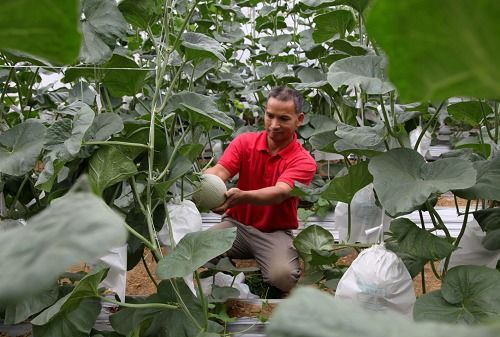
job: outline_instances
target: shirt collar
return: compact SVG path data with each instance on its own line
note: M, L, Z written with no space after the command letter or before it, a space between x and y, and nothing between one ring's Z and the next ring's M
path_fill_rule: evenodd
M256 148L259 151L264 151L269 153L269 149L267 143L267 133L266 131L262 131L257 141ZM295 132L293 135L293 139L286 147L279 151L276 155L278 155L282 157L284 157L293 150L296 145L297 139L297 135Z

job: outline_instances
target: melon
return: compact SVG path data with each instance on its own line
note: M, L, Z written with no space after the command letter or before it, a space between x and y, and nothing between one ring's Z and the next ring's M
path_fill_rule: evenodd
M203 210L210 210L216 208L220 206L224 203L226 199L225 194L227 190L226 186L223 180L217 176L212 174L204 174L200 177L200 181L195 188L192 198L197 207Z

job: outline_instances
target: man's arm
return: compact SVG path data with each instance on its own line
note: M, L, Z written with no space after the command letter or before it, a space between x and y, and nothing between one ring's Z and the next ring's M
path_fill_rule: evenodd
M227 182L228 179L231 178L231 174L230 173L226 168L219 164L217 164L205 170L203 173L216 175L217 176L223 180L225 182Z

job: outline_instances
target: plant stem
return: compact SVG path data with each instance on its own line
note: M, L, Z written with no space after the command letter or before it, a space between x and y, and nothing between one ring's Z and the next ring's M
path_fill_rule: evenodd
M471 202L471 200L467 200L467 202L462 225L460 232L453 245L455 249L454 250L458 248L460 242L465 232L466 227L470 208ZM446 257L442 273L443 277L446 274L451 257L451 253Z
M196 292L197 290L198 297L200 301L202 306L202 310L204 314L204 322L203 326L204 330L206 330L208 325L208 304L207 299L204 294L199 274L196 270L194 274L197 285Z
M499 134L500 116L499 111L499 107L500 103L495 102L494 110L495 118L495 144L498 144Z
M111 298L110 298L103 296L99 296L99 297L101 301L110 303L123 307L139 309L157 308L162 309L179 309L178 305L174 304L156 303L146 303L138 304L122 302L117 301Z
M141 256L141 259L143 263L145 269L151 281L152 281L156 288L158 288L158 284L154 278L150 270L144 257L145 256Z
M182 297L174 281L170 279L170 282L175 293L179 301L180 306L183 311L186 315L194 324L199 330L203 330L199 323L191 313L184 302Z
M151 244L151 242L143 236L133 228L125 222L124 221L125 226L130 233L134 236L138 238L139 240L145 244L145 246L151 250L155 250L155 246Z
M16 85L16 88L18 92L18 96L21 113L22 114L24 115L24 109L22 101L22 95L21 88L19 82L19 78L18 80L17 73L15 72L13 73L14 77L14 81Z
M385 124L389 134L390 135L397 140L400 146L403 147L404 147L404 145L397 135L393 132L395 131L393 130L386 112L385 106L382 95L380 95L380 100L381 108L384 120L384 124Z
M488 137L489 135L490 140L494 142L495 140L495 139L491 133L491 132L488 126L488 123L486 114L484 110L483 103L481 100L479 100L481 111L483 118L483 123L487 131ZM487 104L485 101L484 104ZM481 132L481 127L480 130Z
M3 104L3 101L5 96L7 92L9 87L9 83L11 79L14 72L15 72L15 68L11 67L6 81L4 87L0 96L0 104ZM1 109L0 112L0 120L3 120L4 118L3 113L3 109Z
M173 230L171 220L169 214L168 207L166 202L164 202L165 215L166 215L165 219L167 224L167 227L169 232L170 246L172 250L175 250L176 246L176 244L173 235Z
M421 274L421 278L422 292L424 294L426 293L426 289L425 270L425 264L423 268L422 266ZM421 210L419 210L419 215L421 224L421 228L424 230L426 229L425 226L425 222L423 216L423 214Z
M429 201L426 201L427 210L428 210L432 220L435 228L443 230L445 234L447 239L451 241L453 239L452 238L449 231L445 225L444 224L439 214L435 209L430 203Z
M117 141L90 141L82 143L82 145L119 145L133 147L138 147L147 149L149 148L147 145L139 143L133 143Z
M24 187L29 178L28 174L26 174L18 189L14 198L12 201L11 205L9 208L8 213L10 214L12 213ZM24 204L23 205L24 207Z
M431 125L434 119L437 118L438 115L440 111L444 105L445 101L442 101L435 113L434 114L422 130L414 146L414 150L416 151L425 133Z
M345 241L349 242L351 234L351 220L352 222L351 213L351 203L348 203L348 227L347 240Z
M153 180L158 181L160 180L167 174L168 174L176 155L185 137L189 130L190 130L191 126L189 125L183 132L180 138L176 144L172 153L169 158L169 160L166 165L164 169L156 179Z

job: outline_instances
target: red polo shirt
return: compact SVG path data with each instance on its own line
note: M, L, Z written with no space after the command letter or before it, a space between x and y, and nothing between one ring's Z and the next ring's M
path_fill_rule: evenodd
M296 134L293 141L275 155L270 154L267 143L267 131L242 133L230 143L218 163L228 170L232 176L239 174L237 187L242 190L255 190L267 187L273 186L278 182L284 182L293 187L295 181L308 185L312 180L316 171L316 162L297 140ZM229 209L225 214L246 225L250 225L264 232L286 229L294 229L298 228L297 210L298 198L292 197L279 204L273 205L267 205L239 204Z

